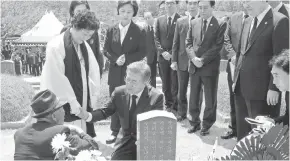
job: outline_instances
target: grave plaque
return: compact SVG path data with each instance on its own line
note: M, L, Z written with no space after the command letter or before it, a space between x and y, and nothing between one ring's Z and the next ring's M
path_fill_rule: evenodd
M2 75L4 73L8 74L15 75L15 66L13 61L11 60L3 60L5 61L1 61L1 71Z
M177 123L176 118L173 114L166 111L155 110L151 111L137 115L137 138L138 142L137 147L137 160L175 160L176 154L176 141Z

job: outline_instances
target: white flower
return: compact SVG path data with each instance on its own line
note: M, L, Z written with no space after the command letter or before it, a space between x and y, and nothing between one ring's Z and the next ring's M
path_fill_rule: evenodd
M90 151L92 155L97 157L101 156L102 152L101 152L97 150L92 150Z
M65 141L66 137L66 135L64 134L57 134L52 140L51 144L52 146L53 153L57 153L59 150L63 150L66 146L67 148L71 146L70 145L69 141Z
M91 159L91 155L93 155L89 152L91 151L86 150L82 150L82 152L81 150L75 158L76 161L90 161Z

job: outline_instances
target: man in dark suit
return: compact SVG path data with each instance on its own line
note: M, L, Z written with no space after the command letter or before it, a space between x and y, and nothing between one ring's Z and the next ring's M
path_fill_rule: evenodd
M235 14L231 16L230 20L228 22L227 28L224 41L225 48L228 53L227 58L228 56L228 62L226 71L228 75L227 76L229 90L230 96L230 111L231 121L230 130L226 132L223 136L220 137L223 139L229 139L233 137L236 137L236 114L235 109L234 94L232 88L234 72L234 67L236 60L236 55L239 55L240 51L240 40L245 20L245 19L249 17L247 13L244 11L245 12L240 12Z
M273 12L273 11L266 1L247 1L244 5L245 8L252 17L245 20L244 28L242 33L241 42L241 51L236 64L233 85L233 90L235 95L237 126L237 139L239 140L246 136L251 129L250 125L247 124L245 120L246 117L254 118L258 115L269 115L273 118L279 116L280 109L271 107L278 104L279 100L280 92L273 83L270 71L271 69L268 64L273 55L276 55L284 49L289 48L289 19L285 16L277 12Z
M116 113L120 120L120 123L123 130L123 138L116 144L117 146L115 151L112 155L112 160L136 160L137 158L136 136L137 130L137 115L141 113L147 112L151 110L163 110L163 94L153 87L148 85L151 73L150 68L145 61L139 61L131 64L127 67L126 76L125 80L127 85L116 87L108 104L107 108L99 109L90 113L86 113L84 110L84 115L87 115L87 121L94 122L105 119L110 116Z
M177 110L177 95L178 91L177 72L171 69L170 64L171 66L172 56L172 49L174 33L177 19L181 17L176 13L176 8L178 4L178 1L170 0L165 0L166 15L164 15L158 18L155 24L155 41L157 48L157 54L158 52L157 58L159 65L160 72L162 83L162 90L165 96L165 106L167 111Z
M14 160L54 160L56 155L53 151L51 144L53 137L57 134L64 134L67 136L66 141L70 142L72 148L75 148L75 150L70 150L70 154L77 155L79 151L91 148L98 149L98 145L90 136L86 134L79 128L73 126L69 126L63 125L64 121L64 111L62 107L63 105L56 96L56 95L49 90L45 90L40 92L34 96L31 106L35 114L33 117L37 119L37 122L28 125L21 129L17 130L14 135L15 147Z
M171 68L176 71L177 71L178 83L178 93L177 97L178 103L178 107L177 114L178 112L177 120L180 121L186 119L187 115L188 104L187 97L187 91L189 80L188 64L189 60L186 51L185 41L190 22L192 20L196 18L197 18L198 8L198 4L197 0L188 0L190 1L186 1L187 7L188 15L178 19L176 23L176 27L175 29L172 50L172 61ZM202 91L200 95L201 97L200 106L202 105L203 93Z
M209 134L209 130L211 126L215 123L216 119L217 99L217 93L219 73L220 57L220 52L223 46L224 37L224 33L226 29L226 22L219 22L213 15L213 9L215 5L215 1L198 1L199 9L199 13L201 17L197 19L192 20L190 26L187 36L186 41L187 52L190 59L189 71L191 79L190 80L191 91L190 92L189 111L191 118L189 119L191 126L188 131L188 133L193 133L201 129L200 135L205 135ZM201 110L199 105L200 97L200 92L203 84L204 88L205 100L205 107L202 125L202 130L200 125L201 123L199 116Z
M153 30L154 23L154 19L151 12L145 12L144 15L144 17L146 21L147 26L145 26L146 38L146 52L147 64L150 66L151 72L150 84L154 87L156 88L156 83L157 65L157 51L154 38L154 28Z

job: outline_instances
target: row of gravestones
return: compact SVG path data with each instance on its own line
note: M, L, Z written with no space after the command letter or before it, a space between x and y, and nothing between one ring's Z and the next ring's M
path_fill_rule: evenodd
M155 110L144 113L137 115L137 138L138 142L137 147L137 160L176 160L176 144L177 122L176 118L173 113L170 113L166 111Z

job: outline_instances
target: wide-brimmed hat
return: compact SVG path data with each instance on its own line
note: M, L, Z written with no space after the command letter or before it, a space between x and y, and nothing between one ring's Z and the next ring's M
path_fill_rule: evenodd
M30 105L35 114L31 117L38 118L45 116L45 115L62 107L66 102L62 102L62 104L60 101L56 96L54 93L47 89L48 90L41 91L38 93L33 97L31 105Z

